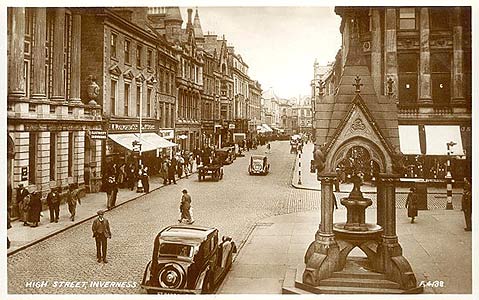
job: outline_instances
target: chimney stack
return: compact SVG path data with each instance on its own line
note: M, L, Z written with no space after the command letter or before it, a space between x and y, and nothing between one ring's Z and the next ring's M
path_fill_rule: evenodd
M192 11L193 11L190 7L187 11L188 13L188 24L191 24L192 22Z

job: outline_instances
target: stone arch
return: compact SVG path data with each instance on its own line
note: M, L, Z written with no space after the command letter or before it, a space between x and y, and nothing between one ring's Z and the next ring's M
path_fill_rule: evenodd
M336 167L342 160L346 158L348 151L355 146L360 146L365 148L369 152L371 159L379 165L381 173L388 173L392 172L392 161L386 150L382 145L378 145L372 141L364 137L357 136L349 139L340 144L336 145L330 150L332 154L327 157L325 164L325 171L332 173L334 173Z

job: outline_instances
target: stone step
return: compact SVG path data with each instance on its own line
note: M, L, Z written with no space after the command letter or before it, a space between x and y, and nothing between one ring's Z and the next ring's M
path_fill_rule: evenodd
M335 272L332 274L332 278L352 278L373 279L386 279L385 275L381 274L382 273L370 272L364 272L344 271L338 271L340 272Z
M402 294L406 292L404 290L398 289L381 288L359 287L355 287L333 286L320 286L316 288L318 293L327 294Z
M400 285L394 282L388 280L382 279L376 279L354 278L341 278L337 277L335 278L331 278L325 279L320 281L319 287L329 286L340 287L356 287L369 288L390 289L399 289Z

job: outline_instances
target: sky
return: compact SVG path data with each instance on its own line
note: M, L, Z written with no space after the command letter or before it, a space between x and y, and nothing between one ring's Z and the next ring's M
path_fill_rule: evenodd
M228 44L235 46L235 52L240 54L249 67L248 75L253 79L259 81L264 91L272 87L278 97L286 98L311 95L310 81L313 77L313 65L316 58L320 64L324 65L333 60L341 45L340 18L334 12L334 7L320 7L316 6L302 7L203 7L199 6L198 11L203 33L211 32L226 37ZM187 19L187 8L182 6L181 11L185 26ZM193 9L193 19L195 13Z

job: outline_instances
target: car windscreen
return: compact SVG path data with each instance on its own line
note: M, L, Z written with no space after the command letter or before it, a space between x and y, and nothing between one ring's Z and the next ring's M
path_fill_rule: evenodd
M159 252L159 256L173 256L192 257L193 255L193 246L181 244L173 243L161 243L160 246Z

